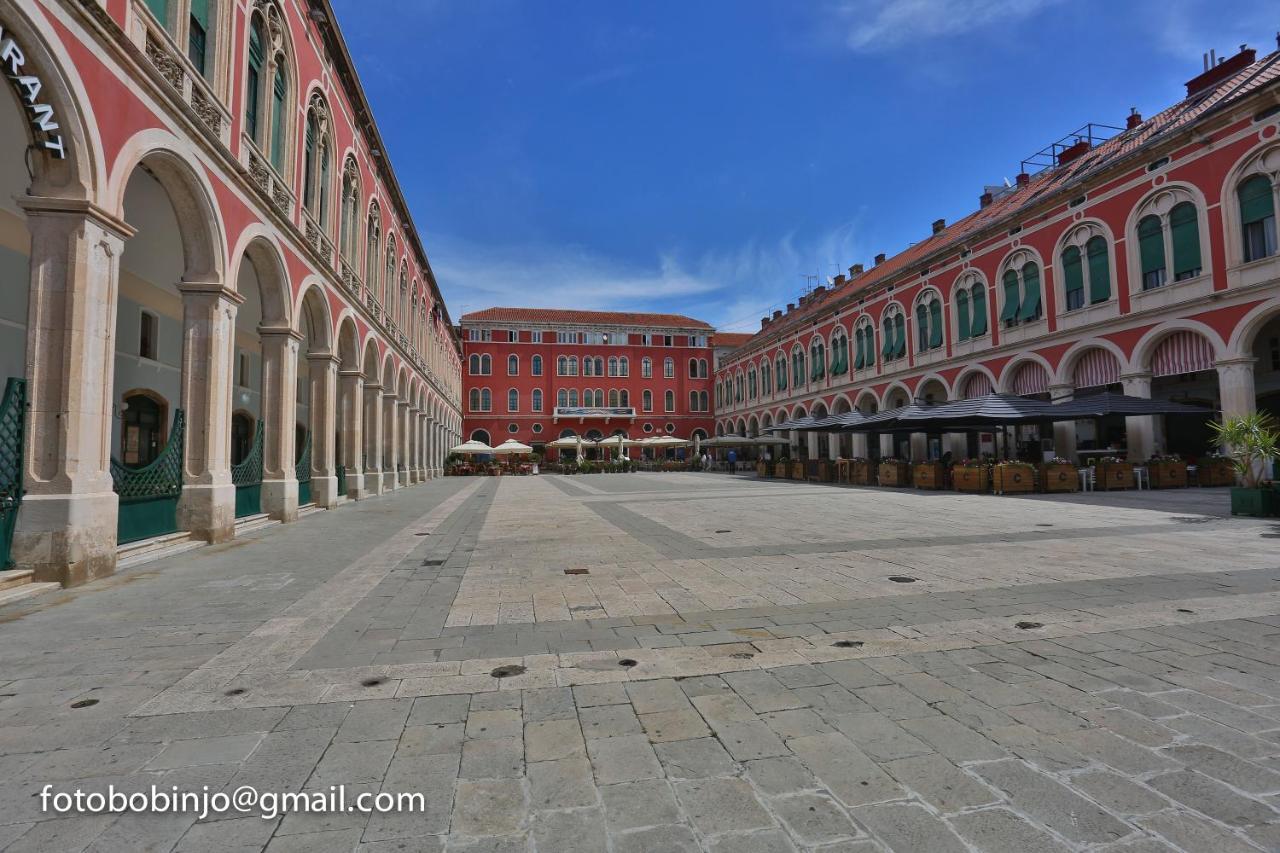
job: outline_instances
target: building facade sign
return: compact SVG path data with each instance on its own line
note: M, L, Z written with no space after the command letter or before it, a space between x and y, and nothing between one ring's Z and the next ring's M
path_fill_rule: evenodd
M60 130L53 106L40 101L40 94L43 86L39 76L24 73L26 58L20 46L9 32L0 23L0 65L29 113L31 124L37 133L37 145L58 159L65 159L66 153L63 136L56 132Z

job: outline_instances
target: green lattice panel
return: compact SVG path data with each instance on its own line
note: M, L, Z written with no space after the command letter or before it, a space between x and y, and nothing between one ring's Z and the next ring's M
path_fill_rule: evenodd
M25 380L15 377L8 379L3 396L0 400L0 569L11 568L10 549L17 516L23 493L22 475L24 440Z
M260 419L256 426L252 446L245 459L232 467L232 482L236 488L235 517L239 518L261 514L261 487L263 476L264 425Z
M299 506L311 503L311 437L309 433L306 440L295 469L295 475L298 482L298 502Z
M183 410L177 409L174 414L173 426L166 446L154 461L140 468L129 468L112 457L111 470L114 489L119 496L117 542L124 543L177 532L177 506L182 488L182 471L185 429L185 416Z

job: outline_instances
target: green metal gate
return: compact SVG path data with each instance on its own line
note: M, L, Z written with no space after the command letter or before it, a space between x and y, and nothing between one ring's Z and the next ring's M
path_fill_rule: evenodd
M298 505L303 506L312 502L311 491L311 436L309 432L295 469L296 478L298 482Z
M337 495L340 497L347 495L347 479L345 465L336 466L337 490Z
M24 441L25 379L14 377L8 379L3 396L0 400L0 570L11 568L10 549L17 516L23 493L23 463Z
M168 442L155 460L141 468L129 468L113 457L110 462L113 487L119 497L117 543L121 544L177 532L177 505L181 494L185 421L184 410L176 409Z
M242 461L232 467L232 481L236 489L235 502L235 518L241 518L261 514L261 488L263 477L264 424L260 419L256 426L253 440L249 452Z

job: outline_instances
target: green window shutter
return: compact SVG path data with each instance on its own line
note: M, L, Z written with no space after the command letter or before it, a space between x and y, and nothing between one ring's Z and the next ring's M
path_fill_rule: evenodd
M278 67L273 84L273 95L271 121L272 134L270 158L273 165L279 171L283 171L287 128L285 123L287 90L287 80L283 67Z
M1195 206L1189 202L1183 202L1173 208L1169 216L1174 264L1174 280L1193 277L1202 271L1202 265L1197 213Z
M197 21L207 31L209 27L209 4L208 0L191 0L190 11L191 18Z
M261 30L256 19L250 31L248 47L248 64L246 76L245 109L245 117L246 129L252 139L257 143L261 143L259 114L260 98L260 81L263 59Z
M1002 322L1014 320L1019 316L1019 290L1017 273L1012 270L1008 270L1003 277L1004 303L1000 316Z
M929 344L931 348L936 348L942 346L943 342L942 304L940 300L935 299L929 304L930 327Z
M1274 215L1274 203L1271 184L1268 178L1262 175L1256 175L1240 185L1238 189L1238 194L1242 225L1247 225L1267 218Z
M864 340L863 328L861 327L855 329L855 351L854 370L862 369L865 365Z
M1033 319L1037 317L1041 306L1041 294L1039 268L1033 263L1028 263L1022 268L1023 277L1024 297L1019 315L1019 319L1024 321Z
M986 289L982 283L975 283L971 289L972 307L972 321L970 329L970 336L976 337L987 333L987 327Z
M915 315L915 319L917 338L917 351L920 352L928 349L928 307L922 302L916 305Z
M970 303L968 293L964 290L958 290L955 297L958 329L958 339L965 342L970 336Z
M894 357L901 357L905 355L907 347L905 327L905 314L899 313L895 318L894 322L895 330L895 342Z
M866 352L865 361L865 366L869 368L875 365L876 361L876 354L874 345L875 327L869 324L864 328L865 338L865 348Z
M316 153L316 129L314 116L309 114L306 121L304 139L304 172L303 201L305 206L310 209L314 198L315 188L314 168Z
M1074 246L1070 246L1063 251L1061 258L1064 274L1064 292L1066 296L1066 306L1068 310L1083 305L1084 299L1083 295L1084 285L1083 267L1081 254L1078 248ZM1077 298L1073 300L1073 294L1080 294Z
M1091 304L1095 304L1107 301L1111 295L1111 288L1108 246L1106 240L1101 236L1095 236L1086 243L1086 252L1089 274L1089 300Z
M895 350L893 323L892 318L886 318L884 322L884 327L882 337L881 357L886 360L892 358Z
M169 24L169 4L168 0L146 0L146 6L163 26L167 28Z
M1166 268L1162 224L1157 216L1152 215L1143 218L1139 223L1138 232L1141 266L1144 277L1148 274L1157 272Z

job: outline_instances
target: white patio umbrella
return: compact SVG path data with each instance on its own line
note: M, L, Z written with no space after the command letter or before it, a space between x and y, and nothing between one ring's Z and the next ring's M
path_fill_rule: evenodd
M525 454L533 452L533 448L520 442L515 439L508 439L492 451L496 454Z
M749 440L754 444L763 446L766 445L785 445L789 443L787 439L775 436L757 436Z
M495 449L484 443L473 439L451 448L450 452L465 455L469 455L489 453L493 453Z
M754 444L754 440L735 434L720 435L702 442L702 446L723 447L742 447Z
M563 437L549 443L547 446L559 450L574 450L577 458L582 456L583 439L576 434L571 436Z
M622 449L626 447L643 446L643 440L638 440L632 439L620 434L601 439L594 444L598 447L616 450L621 457Z

